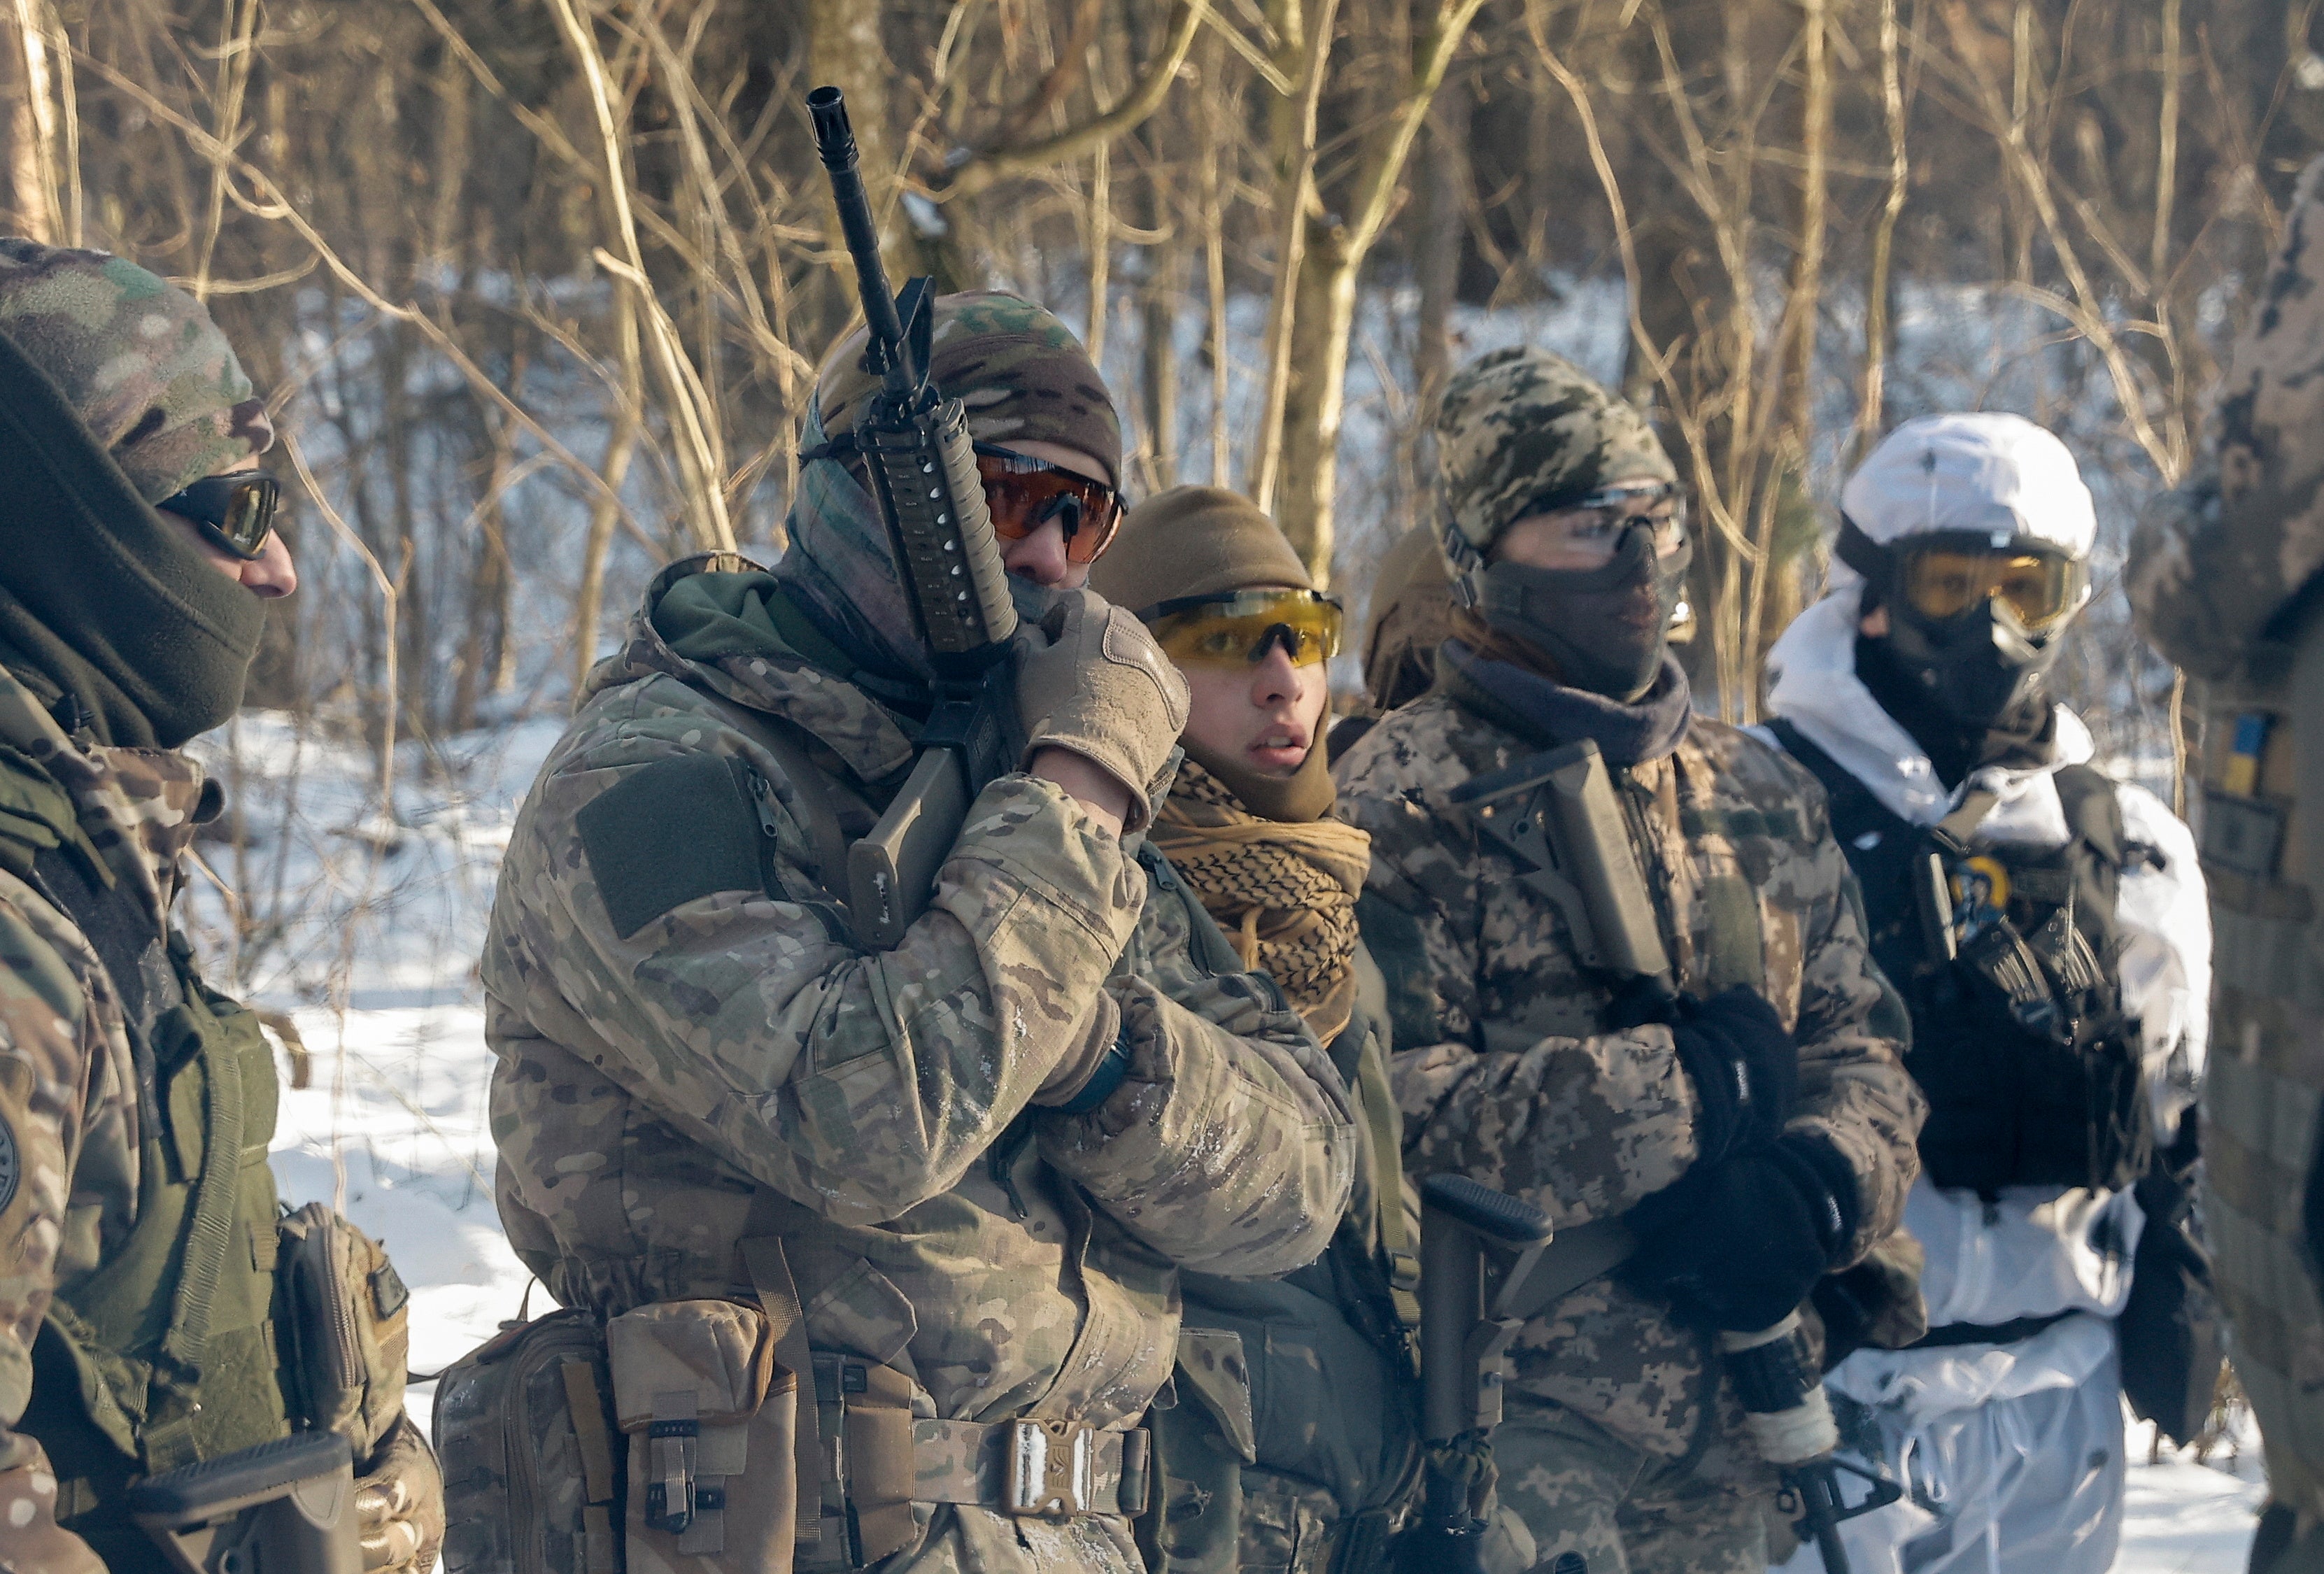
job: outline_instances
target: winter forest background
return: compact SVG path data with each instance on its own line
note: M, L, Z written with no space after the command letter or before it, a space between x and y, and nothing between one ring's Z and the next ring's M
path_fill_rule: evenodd
M415 1363L449 1357L513 1313L522 1276L493 1223L474 960L506 823L585 671L667 557L715 545L779 554L801 410L854 300L800 100L824 81L846 89L895 275L1022 290L1082 328L1125 410L1134 494L1191 480L1240 487L1268 504L1362 626L1374 564L1429 509L1431 404L1449 369L1491 345L1527 339L1566 352L1652 409L1680 457L1702 528L1691 662L1705 708L1755 719L1760 655L1820 584L1838 483L1851 457L1898 419L1943 408L2016 410L2061 432L2100 499L2098 591L2063 677L2111 765L2172 796L2183 748L2173 673L2135 640L2116 584L2122 545L2143 499L2190 465L2209 387L2302 161L2324 146L2324 71L2310 0L0 0L0 229L123 252L205 296L275 405L303 589L274 616L244 718L203 745L235 795L189 915L219 977L272 1007L310 1084L289 1097L277 1159L293 1195L337 1194L387 1236L421 1295ZM2203 1568L2248 1525L2248 1460L2219 1495L2164 1497L2138 1569ZM2189 1526L2185 1562L2160 1523Z

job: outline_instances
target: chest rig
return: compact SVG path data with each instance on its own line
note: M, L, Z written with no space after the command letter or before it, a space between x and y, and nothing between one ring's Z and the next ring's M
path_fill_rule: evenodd
M132 1481L281 1437L289 1430L272 1319L277 1195L265 1155L276 1116L273 1059L252 1013L202 984L184 937L164 928L94 849L61 788L28 768L0 771L0 864L73 922L97 955L121 1006L134 1060L142 1136L136 1222L93 1272L56 1290L33 1346L32 1393L19 1429L42 1441L57 1477L56 1519L90 1542L116 1574L163 1574L163 1556L119 1507Z
M2009 1184L2121 1189L2146 1172L2153 1146L2152 1118L2142 1078L2140 1025L2122 1006L2118 880L2131 855L2112 781L2088 766L2064 766L2053 777L2070 834L2062 847L1975 846L1969 837L1995 800L1974 792L1943 823L1923 828L1893 813L1854 777L1784 721L1770 730L1827 787L1833 831L1861 887L1873 957L1909 1002L1914 1032L1905 1063L1932 1106L1919 1142L1923 1166L1935 1184L1992 1195Z

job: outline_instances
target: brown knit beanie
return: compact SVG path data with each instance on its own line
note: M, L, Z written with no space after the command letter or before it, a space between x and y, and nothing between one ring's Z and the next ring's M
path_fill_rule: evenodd
M1164 601L1262 586L1313 587L1307 569L1276 523L1249 500L1232 492L1207 486L1180 486L1145 500L1127 512L1115 542L1093 567L1088 586L1108 600L1136 613Z
M934 306L932 380L945 396L964 402L971 436L979 441L1005 446L1013 440L1047 441L1082 451L1102 462L1109 481L1119 486L1122 447L1119 417L1101 373L1072 331L1053 312L1006 291L973 291L938 297ZM824 431L835 438L849 431L878 382L860 369L867 332L859 327L825 354L816 395Z
M1312 579L1300 558L1272 519L1238 493L1213 487L1180 486L1146 500L1127 512L1116 541L1093 567L1089 588L1135 614L1165 601L1268 586L1312 589ZM1314 822L1329 810L1333 796L1326 750L1319 735L1300 770L1288 778L1262 777L1236 759L1213 758L1197 745L1186 743L1187 753L1228 787L1249 810L1265 819L1296 823Z

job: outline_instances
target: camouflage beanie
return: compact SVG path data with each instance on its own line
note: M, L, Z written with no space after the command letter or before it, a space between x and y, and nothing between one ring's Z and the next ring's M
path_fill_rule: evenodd
M1446 522L1481 554L1513 522L1532 513L1550 511L1609 484L1633 481L1676 482L1676 471L1646 418L1570 361L1549 352L1519 345L1489 353L1455 373L1446 385L1435 427Z
M935 306L932 379L945 396L963 401L971 434L978 441L1004 445L1013 440L1046 441L1084 451L1102 462L1109 480L1119 485L1122 443L1119 417L1102 375L1071 330L1054 314L1028 300L1006 291L973 291L938 297ZM815 394L825 431L835 437L850 430L878 382L860 369L867 332L859 327L826 354Z
M146 269L103 252L51 247L17 237L0 237L0 328L55 384L145 502L155 502L272 445L272 427L235 354L200 302Z

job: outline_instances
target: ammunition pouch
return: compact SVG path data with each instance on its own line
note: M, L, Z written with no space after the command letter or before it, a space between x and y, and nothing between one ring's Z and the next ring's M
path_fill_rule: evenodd
M788 1284L774 1284L766 1241L748 1242L761 1304L716 1298L653 1302L605 1322L575 1309L514 1324L445 1370L438 1392L434 1426L448 1487L446 1574L770 1574L867 1568L918 1544L937 1504L974 1505L1020 1517L1137 1516L1148 1504L1148 1433L1030 1416L989 1423L939 1420L915 1413L927 1400L903 1371L839 1353L811 1351L799 1363L814 1375L813 1398L782 1357L804 1327L783 1314Z

